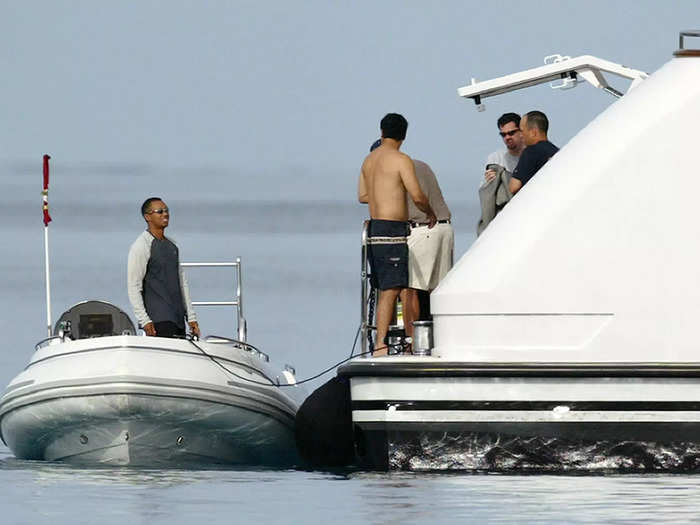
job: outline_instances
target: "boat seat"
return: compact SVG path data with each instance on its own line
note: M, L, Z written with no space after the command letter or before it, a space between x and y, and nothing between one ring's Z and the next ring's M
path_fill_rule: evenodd
M72 339L83 339L116 335L134 335L136 331L133 323L125 312L113 304L97 300L91 300L76 304L62 314L54 328L54 335L58 335L61 330Z

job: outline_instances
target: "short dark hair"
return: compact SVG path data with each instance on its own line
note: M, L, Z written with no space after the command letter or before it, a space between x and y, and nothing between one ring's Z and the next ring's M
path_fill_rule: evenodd
M406 119L402 115L395 113L389 113L380 121L380 128L382 132L382 137L401 141L405 139L408 123Z
M497 120L497 126L499 130L505 125L510 122L514 123L516 127L520 126L521 117L516 113L511 112L505 113Z
M155 201L161 201L163 200L159 197L150 197L144 201L141 207L141 214L144 216L148 213L151 203Z
M525 116L527 119L527 125L528 129L536 128L546 134L548 131L549 123L547 117L543 112L539 111L529 111Z

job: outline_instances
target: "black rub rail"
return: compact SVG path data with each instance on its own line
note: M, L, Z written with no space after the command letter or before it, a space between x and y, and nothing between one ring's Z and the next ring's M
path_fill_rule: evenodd
M396 362L389 358L385 361L374 360L370 362L353 361L338 368L337 375L341 377L417 377L547 377L588 378L603 377L632 378L700 378L700 362L671 364L665 363L482 363L456 362Z

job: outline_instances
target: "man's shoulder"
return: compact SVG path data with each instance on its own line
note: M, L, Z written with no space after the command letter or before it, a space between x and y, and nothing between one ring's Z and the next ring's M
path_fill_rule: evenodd
M406 162L413 162L410 156L403 152L399 150L393 150L386 152L387 158L393 161Z
M559 151L559 147L558 147L549 141L548 140L543 142L547 145L546 146L547 150L553 154Z
M486 162L486 166L493 164L504 167L507 171L512 173L515 169L520 159L520 155L514 155L506 149L493 152L489 155Z
M149 230L145 230L138 235L132 244L133 245L145 242L149 242L153 237L148 231Z
M412 158L413 162L416 176L420 179L424 179L429 178L435 179L436 178L434 173L430 166L426 162Z
M495 164L504 165L506 150L502 149L493 152L488 155L486 160L486 164Z
M415 170L413 160L410 156L398 150L391 150L382 152L382 155L378 160L380 164L382 172L388 174L397 175L404 172L409 166Z
M551 154L556 152L560 149L548 140L543 140L529 147L524 151L531 150L530 155L542 155Z
M545 140L532 145L525 148L521 154L520 159L513 175L514 178L525 182L537 172L559 149L550 142Z
M520 162L521 162L528 159L537 154L538 149L537 144L530 146L526 146L523 150L520 156Z
M532 165L538 169L544 159L548 160L551 157L558 151L558 148L548 141L541 141L533 145L526 147L523 151L518 165L520 168Z
M148 249L152 243L153 237L148 231L143 231L133 242L130 248L130 252L138 250Z
M431 168L426 162L416 159L412 159L416 172L417 174L419 170L423 172L432 173L432 169Z
M382 150L381 148L377 148L366 156L362 164L363 168L374 165L377 162L384 163L388 162L390 163L411 162L412 159L406 154L399 150L389 149Z

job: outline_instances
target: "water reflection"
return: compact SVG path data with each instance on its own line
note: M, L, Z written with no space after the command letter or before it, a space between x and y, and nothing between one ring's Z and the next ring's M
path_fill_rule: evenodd
M212 468L208 469L176 470L121 468L79 468L65 464L17 460L5 453L0 456L0 480L6 488L3 510L9 518L50 518L59 522L90 523L97 514L103 523L123 523L124 519L150 523L181 522L208 520L218 523L241 520L268 523L280 520L291 522L318 521L318 516L335 516L338 523L399 523L468 521L473 522L507 522L574 523L593 522L630 523L644 520L665 521L690 521L700 512L700 477L685 475L634 474L550 475L474 473L317 471ZM41 498L41 511L23 503L28 498Z
M148 487L161 486L167 487L192 483L220 480L237 483L254 483L277 482L291 470L257 467L234 467L222 465L203 465L190 468L143 468L124 466L78 466L70 463L16 459L4 446L0 453L0 473L4 471L10 473L14 471L30 473L35 481L41 483L73 483L144 486Z
M361 497L365 504L365 518L372 523L388 523L434 521L504 522L573 523L632 523L644 521L690 521L700 509L700 478L684 475L548 475L465 473L404 473L397 474L356 474L354 480L364 485ZM381 509L387 510L383 519L376 519Z

